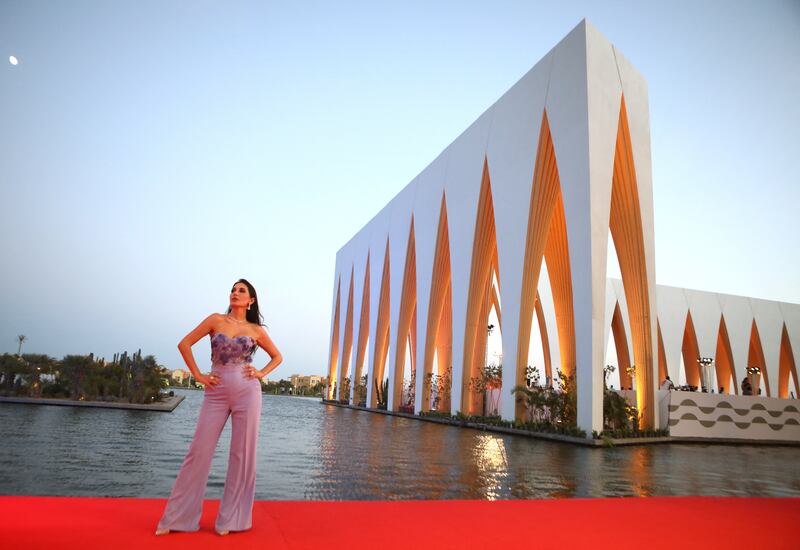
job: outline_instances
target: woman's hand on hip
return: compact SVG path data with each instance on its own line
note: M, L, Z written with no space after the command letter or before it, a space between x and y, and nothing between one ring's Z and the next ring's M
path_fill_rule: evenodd
M264 377L265 373L255 368L252 364L249 364L244 367L245 376L249 378L257 378L259 379Z
M197 383L201 384L206 387L212 387L220 383L220 378L218 374L212 372L208 374L203 374L200 376L196 377Z

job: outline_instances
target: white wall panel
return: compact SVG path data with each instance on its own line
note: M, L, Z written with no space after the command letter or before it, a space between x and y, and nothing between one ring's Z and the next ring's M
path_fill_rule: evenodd
M718 294L731 348L735 380L738 390L740 382L746 374L747 362L749 350L750 337L753 321L753 313L749 298L723 294Z
M431 287L437 235L440 221L440 214L444 185L446 164L444 155L439 155L418 178L417 189L414 199L413 209L415 222L417 295L417 334L416 367L417 368L415 409L417 413L421 411L424 361L427 335Z
M390 351L387 367L389 376L388 395L388 410L392 410L397 407L394 401L395 369L403 370L404 364L396 365L398 334L398 324L404 281L404 275L409 239L412 214L412 209L418 176L392 200L389 231L390 265L390 337L389 341Z
M682 346L688 311L688 303L683 289L674 287L657 285L656 292L658 317L666 356L668 373L675 386L682 380L680 368L681 364Z
M783 323L782 314L777 302L751 298L751 303L765 358L768 377L767 395L777 397L779 365L779 354ZM764 365L758 365L763 369Z
M350 396L349 397L351 403L354 403L354 399L355 389L359 381L356 379L357 359L357 351L360 334L361 316L367 257L369 249L369 237L368 233L364 231L360 231L356 236L356 240L352 255L354 270L354 293L353 297L354 301L353 314L353 341L351 353L351 371L349 374L351 378ZM362 374L366 374L366 370Z
M500 405L501 417L513 421L515 410L515 399L510 393L516 382L516 366L518 351L519 321L522 287L522 278L534 169L548 81L553 56L550 52L494 105L494 116L489 137L487 153L494 203L498 253L500 302L502 306L503 386Z
M701 356L714 357L716 353L717 340L721 314L720 302L716 294L708 292L686 289L684 293L691 313L699 349Z
M452 344L452 386L451 407L453 412L462 411L461 396L461 386L463 373L465 325L477 210L489 129L492 115L491 111L487 111L460 136L447 150L445 182L448 210L451 264L453 313L452 322L453 331Z
M374 358L376 343L376 331L383 270L386 253L390 216L390 205L387 204L368 224L370 268L370 308L368 353L366 359L368 367L368 374L367 401L368 407L372 402L372 395L374 391L375 364ZM382 383L379 379L378 384Z

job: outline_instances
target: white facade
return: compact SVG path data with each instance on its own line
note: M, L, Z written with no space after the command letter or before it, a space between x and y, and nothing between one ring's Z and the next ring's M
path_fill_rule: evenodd
M352 379L349 396L329 394L328 398L352 399L357 373L368 374L367 405L375 404L375 377L389 351L381 379L388 379L388 409L398 411L404 347L408 336L417 373L415 412L428 407L423 402L424 372L431 372L431 355L452 364L451 412L468 411L472 402L466 382L480 360L482 326L493 303L500 314L504 363L500 412L508 420L520 415L509 391L524 375L532 315L540 314L548 335L544 338L553 366L577 375L578 425L589 433L602 430L603 367L613 311L619 302L631 361L635 365L638 405L646 426L659 427L655 392L659 384L659 326L667 372L678 383L687 314L691 313L700 355L715 357L720 320L724 316L736 376L741 379L749 351L752 323L755 319L761 339L770 395L777 395L784 325L793 350L800 349L800 306L656 286L647 82L595 28L584 20L389 202L336 254L329 362L331 389L338 393L344 375ZM605 279L609 230L614 238L625 282ZM541 299L534 305L537 288Z

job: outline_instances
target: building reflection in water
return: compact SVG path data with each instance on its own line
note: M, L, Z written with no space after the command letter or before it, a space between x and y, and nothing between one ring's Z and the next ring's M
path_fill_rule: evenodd
M484 433L480 433L475 437L472 455L477 473L476 478L476 490L481 493L482 497L488 500L495 500L502 497L502 489L508 476L508 463L505 448L505 442L501 437Z
M596 449L448 426L404 418L334 407L325 407L320 446L320 470L307 494L309 498L375 499L468 499L555 498L697 494L800 494L800 475L788 484L769 479L759 484L752 480L746 493L740 487L731 487L729 471L725 476L713 476L704 466L724 457L733 469L747 469L753 453L760 455L765 451L756 448L704 446L701 453L697 446L686 445L621 447L609 449ZM791 450L771 449L769 453L777 465L791 460Z

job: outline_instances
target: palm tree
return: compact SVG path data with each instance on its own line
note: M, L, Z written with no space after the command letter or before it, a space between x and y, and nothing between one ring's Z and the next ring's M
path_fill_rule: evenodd
M19 342L18 353L17 355L20 356L21 354L21 348L24 341L26 341L26 336L24 335L18 335L17 337Z

